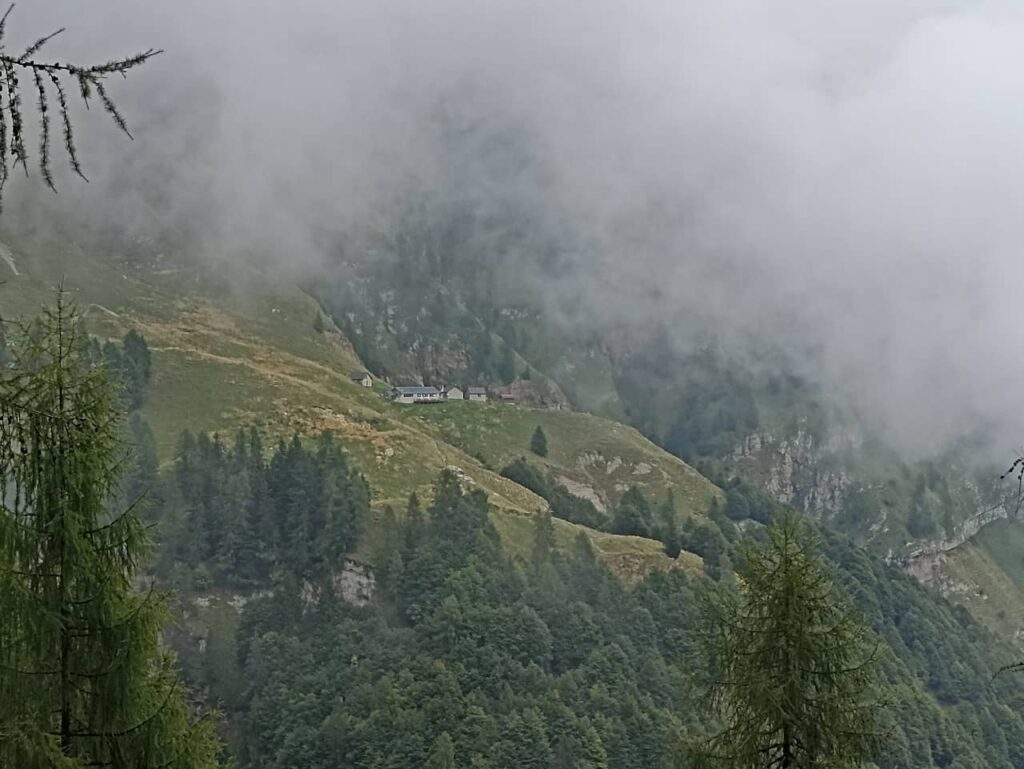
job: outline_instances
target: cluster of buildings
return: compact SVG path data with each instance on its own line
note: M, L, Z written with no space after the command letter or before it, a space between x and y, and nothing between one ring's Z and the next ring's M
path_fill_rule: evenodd
M442 389L432 386L397 386L391 389L391 397L394 402L407 404L440 402L444 401L463 400L482 402L488 399L486 388L480 387L469 387L465 389L453 385Z
M389 396L395 403L412 404L433 403L457 400L484 402L488 400L487 388L475 386L464 388L454 385L442 388L431 386L396 386L389 391ZM369 372L363 371L350 373L350 379L361 386L369 388L373 386L373 377ZM498 396L500 400L512 401L516 399L509 393L503 393Z

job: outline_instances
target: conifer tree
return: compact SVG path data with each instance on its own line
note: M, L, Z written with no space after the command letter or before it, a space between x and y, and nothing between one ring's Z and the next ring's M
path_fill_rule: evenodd
M120 369L125 399L130 409L135 409L142 405L144 399L146 387L150 381L152 364L150 351L144 337L135 330L131 330L124 337Z
M427 769L452 769L456 766L455 761L455 751L453 742L448 732L442 732L440 736L436 739L431 750L427 765Z
M246 432L240 433L235 445L244 447L242 462L243 466L240 471L248 481L248 498L244 501L243 522L237 555L238 575L242 580L256 583L268 579L270 571L268 550L274 539L266 507L266 483L262 439L255 427Z
M625 492L615 507L613 522L613 528L616 533L637 536L649 536L651 525L651 512L648 502L639 488L634 485Z
M550 509L545 509L537 514L535 525L532 559L534 570L539 571L550 561L554 542L554 529Z
M125 482L125 495L129 504L144 498L151 503L158 502L156 489L159 482L159 470L155 438L150 425L137 413L133 413L129 420L129 430L132 446L132 461Z
M264 447L259 431L253 427L248 431L248 447L247 454L249 465L247 472L249 476L252 495L248 503L246 512L247 528L251 541L254 557L253 578L264 578L269 575L269 567L268 550L275 541L274 522L268 510L268 493L267 470L264 458Z
M532 435L531 439L530 448L533 453L541 457L546 457L548 453L548 444L546 435L541 426L539 424Z
M424 535L425 529L425 523L419 499L414 491L408 499L405 518L404 533L404 556L409 557L420 543Z
M339 445L333 441L330 433L324 433L321 437L318 455L319 469L322 475L323 495L322 504L324 508L321 531L315 531L313 536L320 541L323 565L328 571L339 567L344 557L355 548L370 508L370 489L364 478L350 469L346 458Z
M197 769L215 766L217 748L210 721L193 719L171 656L161 650L160 635L168 614L158 593L136 591L131 583L148 546L145 529L131 509L118 515L108 510L120 492L119 470L123 460L116 398L104 369L88 364L76 314L58 296L58 304L31 333L22 333L14 347L12 366L0 373L0 766L27 769L92 767Z
M657 537L665 544L666 553L671 557L677 557L681 549L679 525L673 490L670 488L666 496L659 505L655 513Z
M871 699L874 653L868 643L866 630L858 623L844 598L837 594L821 558L815 552L816 544L794 513L785 513L769 528L767 544L747 549L738 592L724 593L711 604L709 622L713 629L708 637L713 669L720 676L711 689L711 698L725 727L698 751L701 764L743 769L816 769L820 767L857 767L865 760L873 741L877 704Z

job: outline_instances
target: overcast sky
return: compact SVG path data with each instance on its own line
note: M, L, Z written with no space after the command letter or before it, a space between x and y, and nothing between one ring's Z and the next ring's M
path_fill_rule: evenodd
M360 223L372 220L398 188L451 189L451 153L437 135L439 109L470 135L515 135L521 163L488 172L474 194L499 206L526 199L579 244L579 281L606 313L634 320L695 309L723 329L764 334L794 348L819 350L825 382L839 386L906 445L932 445L981 420L993 421L1001 444L1024 444L1024 331L1020 295L1024 266L1024 4L1016 0L682 0L623 2L584 0L94 0L86 6L71 0L33 0L15 10L8 36L12 48L57 25L69 27L53 54L109 56L151 46L168 52L115 89L138 138L129 155L103 123L90 119L85 140L96 151L85 160L98 186L124 173L124 163L163 168L170 192L159 215L205 215L218 249L236 255L263 250L283 262L311 265L319 260L309 229L321 222ZM74 205L96 189L62 182L62 205Z

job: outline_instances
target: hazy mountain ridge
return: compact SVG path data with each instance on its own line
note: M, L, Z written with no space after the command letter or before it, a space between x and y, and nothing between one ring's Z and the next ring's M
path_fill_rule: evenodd
M560 261L498 216L482 223L469 213L460 217L444 210L434 221L400 219L389 239L359 248L350 245L334 283L321 283L313 293L380 373L430 382L470 382L503 389L526 378L547 383L566 395L574 408L602 413L637 427L650 439L720 480L738 476L780 501L808 511L899 562L934 542L951 540L981 511L1007 501L981 440L961 440L960 445L910 453L894 447L870 419L856 413L838 392L827 391L807 373L807 363L777 349L771 340L723 335L681 307L676 326L656 322L630 328L620 315L607 324L599 311L557 289ZM493 243L515 243L514 270Z
M634 482L656 502L673 485L682 513L707 510L706 482L687 471L667 483L664 469L646 474L642 467L686 467L660 458L654 447L576 411L443 408L437 412L393 411L379 397L347 382L348 371L367 368L396 382L419 381L488 385L497 391L512 384L529 398L545 387L568 398L576 409L592 409L626 422L720 480L737 474L775 499L804 508L899 561L924 543L945 537L999 496L990 474L970 468L965 452L907 463L897 451L867 437L850 410L831 405L821 391L785 367L785 359L713 343L713 329L690 328L690 350L663 327L615 331L581 321L580 308L560 307L539 287L558 267L536 256L532 271L510 272L471 228L468 235L449 231L449 241L417 246L419 234L408 237L403 258L352 252L331 279L306 287L335 320L319 335L313 328L318 306L286 280L253 274L239 282L221 277L207 267L116 236L8 232L11 264L4 313L33 313L62 274L69 289L79 293L91 325L100 332L118 336L132 326L146 333L157 358L156 374L145 415L153 424L163 461L170 460L181 428L228 431L253 422L280 432L336 429L375 485L377 501L399 503L411 490L426 490L440 466L454 465L488 490L512 539L525 538L530 513L545 505L535 494L499 476L496 471L527 449L527 435L534 423L544 424L557 444L564 434L571 449L546 467L584 497L592 493L605 506ZM616 555L630 573L661 561L659 542L637 543L639 559ZM495 451L487 447L506 431L519 436ZM97 246L69 246L77 239ZM970 584L961 567L958 583ZM598 447L610 435L611 447ZM97 247L111 255L97 258Z
M579 412L497 404L456 403L426 407L398 406L347 380L350 370L365 366L343 333L326 324L323 335L315 330L318 304L285 282L250 276L243 291L217 281L205 270L164 259L155 270L147 260L123 260L77 250L69 255L5 235L19 273L4 288L4 316L30 314L50 297L60 274L95 333L118 337L127 327L142 330L152 349L155 371L141 412L154 427L165 470L174 455L179 429L230 433L254 422L272 437L332 429L374 490L374 510L354 557L365 565L385 548L395 519L381 505L401 505L410 490L428 494L438 470L453 468L465 486L486 490L493 508L489 518L510 559L529 559L541 498L495 471L520 455L606 504L634 483L655 503L671 489L679 513L708 525L726 551L714 550L714 575L726 574L730 549L742 532L728 518L738 494L758 504L760 499L731 486L724 492L691 467L646 440L634 428ZM876 559L846 544L835 544L833 555L872 623L901 656L888 667L887 678L913 708L901 714L893 766L925 756L933 765L946 766L954 755L1005 757L1021 728L1011 709L1007 685L992 689L979 682L1012 655L967 618L893 574ZM186 667L212 700L247 709L243 674L234 665L240 611L251 602L257 617L274 597L259 587L244 593L209 587L184 594L187 635L176 637ZM591 531L555 520L555 544L569 552L578 532L585 531L598 558L629 584L663 569L699 576L702 561L687 551L673 561L657 540ZM649 615L638 606L639 624L626 608L623 621L635 629L620 631L610 616L601 620L608 650L594 658L594 665L612 653L619 675L647 687L649 665L687 665L677 641L658 641L648 633ZM941 707L981 697L1003 742L975 746L968 730ZM529 435L538 423L549 436L548 457L529 454ZM689 709L685 690L663 699L636 694L645 709L658 702ZM324 643L306 635L303 622L283 628L299 645ZM672 640L694 620L675 617L661 630ZM592 611L609 612L626 594L616 589ZM713 446L719 422L697 423ZM703 460L709 474L728 468L726 460ZM670 583L642 583L649 599ZM944 671L948 655L963 657L964 663ZM407 630L395 630L404 643L418 646ZM717 399L719 417L728 417L727 400ZM643 738L649 751L658 738L656 729ZM657 729L682 727L671 718ZM913 620L899 628L895 618L906 616ZM622 756L639 748L621 743ZM551 606L553 628L561 609ZM614 651L616 643L636 652Z

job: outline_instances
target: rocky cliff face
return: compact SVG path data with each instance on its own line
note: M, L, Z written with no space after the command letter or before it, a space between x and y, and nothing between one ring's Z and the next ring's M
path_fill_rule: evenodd
M1009 518L1011 513L1003 504L992 508L983 510L962 522L949 536L923 543L911 551L899 562L904 571L924 584L936 589L942 594L947 596L957 593L966 593L976 587L953 579L944 569L947 559L947 554L963 545L976 535L981 529L993 522Z
M803 430L797 430L792 436L778 438L767 432L758 432L748 435L734 451L732 458L745 477L758 481L767 492L779 501L818 515L838 513L841 509L845 495L851 484L849 476L833 459L841 443L839 439L821 447L812 435Z
M951 598L972 594L984 597L977 585L954 578L946 568L947 559L949 550L938 550L919 553L906 559L902 564L903 570L924 585L933 589L945 597ZM951 550L956 547L952 545Z
M249 602L272 594L271 589L260 589L245 593L223 591L194 596L182 609L182 617L189 629L177 639L179 652L185 647L203 654L207 651L211 618L224 611L239 615ZM347 559L340 568L331 575L331 588L335 595L351 605L363 606L372 601L377 589L375 575L369 566ZM300 599L306 605L316 604L320 597L319 590L307 582L302 588Z
M348 560L340 571L334 574L332 580L335 594L339 596L347 603L357 606L364 606L372 600L376 591L376 581L373 571L367 565Z
M923 543L910 552L907 557L907 561L921 560L948 552L962 545L972 538L985 526L995 521L1009 518L1010 514L1005 506L1001 505L992 508L980 511L957 526L955 530L948 536Z
M733 453L732 459L747 478L757 480L767 492L779 501L817 515L841 513L846 495L854 489L853 479L836 458L840 452L857 447L856 438L846 435L837 437L824 444L819 444L813 436L802 430L797 430L793 435L779 439L766 432L754 433L746 437ZM927 541L907 542L890 550L889 560L920 581L946 595L970 591L972 586L959 583L946 573L947 554L966 543L988 524L1009 517L1008 508L1002 504L980 510L963 520L942 537ZM881 510L879 519L871 528L872 535L884 525L885 510ZM969 486L976 494L977 488Z
M465 344L455 339L451 339L446 343L439 343L416 340L407 352L421 380L436 383L452 382L453 372L464 371L468 365L470 356Z
M542 378L528 380L518 379L507 387L500 389L513 395L518 403L545 408L561 408L568 407L569 403L568 397L553 380Z

